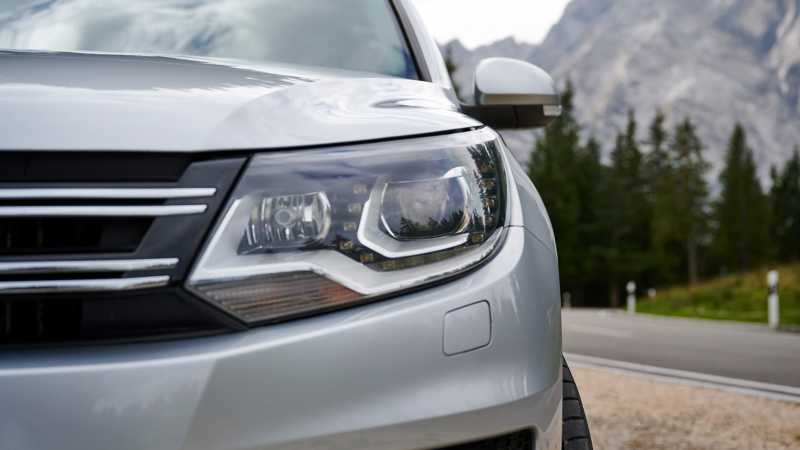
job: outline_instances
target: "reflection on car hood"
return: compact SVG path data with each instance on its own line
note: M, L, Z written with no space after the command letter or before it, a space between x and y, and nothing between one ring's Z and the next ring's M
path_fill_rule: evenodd
M455 107L438 86L429 83L330 69L196 58L78 53L0 51L0 149L73 150L144 150L185 151L295 147L391 138L461 129L480 125L476 121L455 111Z

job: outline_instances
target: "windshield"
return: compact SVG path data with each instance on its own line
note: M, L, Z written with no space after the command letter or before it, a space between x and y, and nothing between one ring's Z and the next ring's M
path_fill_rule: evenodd
M0 4L0 49L12 49L182 55L254 60L330 67L419 79L389 0L2 0Z

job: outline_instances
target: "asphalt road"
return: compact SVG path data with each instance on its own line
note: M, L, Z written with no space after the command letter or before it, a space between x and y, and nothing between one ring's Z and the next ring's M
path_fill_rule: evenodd
M625 362L793 387L800 387L800 333L777 332L763 326L744 324L712 323L704 321L643 316L630 317L620 313L594 309L571 309L562 311L564 352Z

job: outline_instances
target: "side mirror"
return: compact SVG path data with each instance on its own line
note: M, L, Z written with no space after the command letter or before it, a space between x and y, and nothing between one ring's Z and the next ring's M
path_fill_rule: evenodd
M530 129L541 128L550 124L561 114L560 97L554 81L544 70L532 64L523 61L507 58L489 58L481 61L475 71L473 88L475 105L461 105L462 112L497 130Z

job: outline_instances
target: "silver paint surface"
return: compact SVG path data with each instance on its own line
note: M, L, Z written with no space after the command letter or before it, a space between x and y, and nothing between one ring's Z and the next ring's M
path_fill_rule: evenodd
M332 69L201 58L22 51L0 51L0 149L29 150L124 150L179 151L283 148L385 139L449 131L479 126L478 122L456 111L456 106L438 84Z
M483 301L474 304L465 306L447 313L444 319L444 326L443 349L445 354L450 356L481 348L489 344L491 340L491 314L488 302Z
M535 65L519 60L508 58L493 57L482 60L475 69L474 82L474 96L477 105L560 105L560 97L554 81L548 73Z

